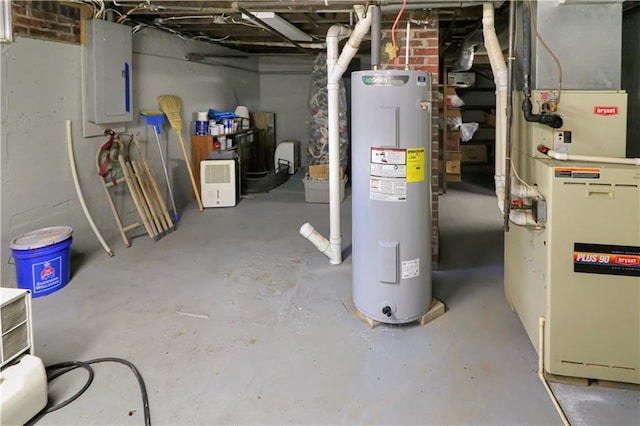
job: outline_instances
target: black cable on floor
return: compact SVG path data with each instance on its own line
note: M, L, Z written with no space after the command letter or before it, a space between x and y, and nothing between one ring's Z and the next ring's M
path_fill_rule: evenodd
M49 382L65 374L78 368L84 368L89 374L87 381L83 387L74 395L62 402L45 408L40 415L43 415L61 409L77 399L87 390L93 381L94 377L94 372L90 364L109 362L113 362L122 364L128 366L134 374L139 384L143 403L143 410L145 422L145 426L151 426L150 413L147 390L143 379L140 373L133 363L121 358L105 357L107 358L100 358L87 361L74 361L59 363L46 367Z

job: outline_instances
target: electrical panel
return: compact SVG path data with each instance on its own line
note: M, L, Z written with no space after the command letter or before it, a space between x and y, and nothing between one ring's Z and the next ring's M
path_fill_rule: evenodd
M130 27L124 25L97 19L86 21L86 45L84 50L86 93L86 115L89 122L96 124L103 124L133 121L131 98L132 92L132 33Z

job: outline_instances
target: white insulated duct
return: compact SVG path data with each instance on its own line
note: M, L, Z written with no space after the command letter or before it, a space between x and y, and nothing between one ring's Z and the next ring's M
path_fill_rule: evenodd
M483 30L484 42L490 62L496 87L496 126L495 149L495 190L500 211L504 214L505 192L505 185L506 177L510 178L510 171L505 171L507 124L506 112L507 96L508 70L496 32L494 24L494 8L493 3L483 3ZM536 225L530 213L523 211L511 211L509 217L512 222L518 225ZM542 197L538 192L522 185L512 184L511 193L516 196L524 198L531 198Z
M329 241L321 235L308 223L301 226L300 233L308 239L322 252L329 257L331 264L342 264L341 216L339 134L339 81L358 50L362 40L369 31L373 13L366 13L365 19L365 6L357 5L354 9L358 17L358 21L353 31L342 25L334 25L328 30L326 38L327 49L328 131L329 162L330 236ZM338 55L338 43L340 39L351 35L339 56Z
M494 81L496 86L496 126L495 149L495 190L500 210L504 212L505 188L505 175L504 166L505 162L506 118L506 95L508 71L496 33L494 22L494 7L492 3L483 3L483 30L484 42L490 62L494 77Z

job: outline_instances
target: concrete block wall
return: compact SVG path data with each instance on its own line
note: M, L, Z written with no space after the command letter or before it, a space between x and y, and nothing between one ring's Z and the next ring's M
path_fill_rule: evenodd
M438 206L439 178L439 129L438 124L439 112L437 107L438 101L439 64L438 47L439 40L438 27L438 18L436 13L432 13L428 24L423 26L413 26L410 30L409 55L409 65L412 70L430 72L432 76L432 90L433 96L432 105L432 156L431 167L432 189L432 261L437 264L439 260L439 210ZM401 19L397 26L395 35L398 52L398 67L403 69L405 63L406 15ZM393 58L383 55L381 66L384 70L393 68ZM391 28L382 28L382 41L392 40ZM393 51L389 46L382 46L387 51Z

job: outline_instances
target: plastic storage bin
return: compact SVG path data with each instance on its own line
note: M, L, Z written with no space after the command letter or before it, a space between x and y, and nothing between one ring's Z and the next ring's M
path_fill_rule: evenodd
M302 179L305 189L305 201L311 203L329 203L329 179L316 179L306 176ZM344 201L347 178L346 176L340 181L340 201Z

